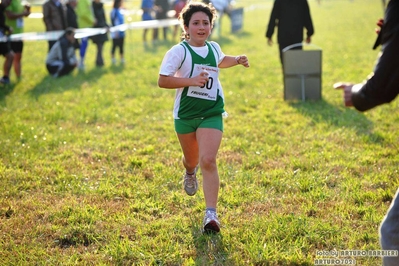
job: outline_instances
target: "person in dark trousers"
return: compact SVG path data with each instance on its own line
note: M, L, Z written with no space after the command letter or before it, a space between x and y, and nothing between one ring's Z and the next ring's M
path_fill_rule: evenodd
M154 7L154 1L152 0L142 0L141 6L142 12L142 21L147 21L152 20L154 19L153 15ZM149 30L149 28L144 28L143 31L143 41L144 45L147 45L147 34ZM153 42L155 41L153 38ZM154 33L153 36L154 38Z
M56 78L62 76L67 75L75 69L77 65L77 59L75 53L75 49L74 45L75 41L75 32L73 28L67 28L64 33L52 47L47 56L46 62L46 66L48 71L52 76Z
M108 29L109 25L107 24L103 4L100 0L95 0L92 2L93 14L94 12L95 21L94 28L104 28ZM96 44L97 48L97 52L96 59L95 63L97 67L101 67L104 66L103 51L103 47L105 42L108 41L108 36L107 31L106 33L97 35L91 37L92 41Z
M10 70L11 69L14 57L14 53L12 51L10 46L10 42L7 40L7 36L11 34L12 32L12 28L7 25L6 26L5 20L6 22L5 9L10 5L11 1L12 0L2 0L0 3L0 38L6 38L6 40L2 42L0 42L0 54L4 56L5 57L5 61L3 65L3 76L0 80L0 83L5 84L9 84L10 82L9 76Z
M24 29L24 18L29 16L31 12L30 11L30 5L26 2L23 4L21 0L11 0L10 4L7 8L5 12L6 16L6 24L10 26L13 30L13 34L19 34L23 33ZM25 43L21 40L10 41L10 47L14 54L14 58L13 63L14 71L18 80L22 79L21 78L22 70L22 56L24 44Z
M116 59L115 54L117 49L119 49L120 63L123 64L125 63L124 54L124 47L125 31L121 30L117 30L111 33L112 42L111 55L112 64L116 64ZM110 15L111 21L112 26L116 26L124 24L124 14L122 11L122 0L114 0L113 7L113 8Z
M168 19L167 14L170 9L170 8L168 0L155 0L155 7L156 15L156 19L159 20ZM164 27L162 28L163 32L163 39L166 40L167 40L167 35L168 27ZM153 31L154 37L153 35L155 41L159 39L158 32L159 32L158 28L154 28L154 33Z
M399 0L390 0L385 13L385 18L378 23L381 28L376 43L375 48L382 44L382 49L373 73L365 82L356 84L341 82L334 84L334 88L343 90L344 102L345 106L350 107L352 106L359 111L363 112L384 104L389 103L395 99L399 93ZM380 240L381 247L387 251L393 251L390 256L383 257L383 262L384 266L399 266L399 189L398 189L386 214L379 228Z
M64 4L60 1L58 0L47 0L43 5L43 20L45 24L45 27L47 32L64 30L67 28L66 13L66 8ZM56 41L57 40L51 40L47 43L49 43L49 51Z
M69 0L66 6L67 12L66 10L67 23L67 27L70 27L76 29L78 28L77 17L77 15L75 11L77 3L77 0ZM74 45L76 50L80 48L80 45L78 40L76 40Z
M277 39L279 46L281 64L283 63L282 50L290 45L303 42L303 33L306 28L306 43L311 43L311 37L314 33L314 29L309 7L307 0L275 0L267 28L266 36L269 47L273 44L272 38L275 28L278 27ZM292 49L302 49L302 46L298 46Z

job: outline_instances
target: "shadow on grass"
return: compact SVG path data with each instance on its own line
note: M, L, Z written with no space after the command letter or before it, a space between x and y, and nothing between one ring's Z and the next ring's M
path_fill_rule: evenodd
M14 89L14 85L12 84L7 85L1 84L0 85L0 106L1 106L5 107L6 105L5 99L7 95L11 93Z
M84 82L85 83L98 80L100 76L107 72L107 69L103 68L94 68L89 71L81 71L73 70L78 73L64 76L58 78L54 78L49 75L45 76L39 83L28 92L32 98L38 99L41 95L53 93L62 93L69 90L79 90Z
M196 250L196 256L195 261L196 265L234 265L234 261L231 261L230 255L228 250L224 243L222 233L216 234L203 234L199 225L192 221L192 232L193 240Z
M116 64L112 64L109 68L109 69L112 73L117 74L123 71L125 67L124 63L118 63ZM96 77L97 78L98 78L97 74Z
M318 101L295 101L289 102L289 105L298 110L302 114L306 116L311 118L314 123L326 123L330 126L340 128L349 128L354 129L357 133L359 135L367 136L369 140L373 143L381 143L385 140L380 134L372 132L374 127L372 122L362 113L353 108L339 108L329 103L322 99Z

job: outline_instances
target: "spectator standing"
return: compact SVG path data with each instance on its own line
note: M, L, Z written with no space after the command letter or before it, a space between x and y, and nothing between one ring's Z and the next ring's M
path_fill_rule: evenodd
M6 8L5 12L6 16L6 24L10 26L13 30L13 34L19 34L23 33L24 21L24 17L29 16L30 12L30 5L28 4L23 5L20 0L11 0L10 5ZM23 47L23 40L19 41L11 41L10 43L11 49L14 53L14 57L13 61L14 71L18 80L20 80L21 76L21 62Z
M73 28L76 29L78 28L77 16L76 12L77 0L68 0L67 5L66 3L67 13L66 11L67 17L67 27Z
M77 19L79 28L92 28L95 23L95 20L94 15L92 9L92 4L90 0L78 0L77 6L76 9ZM79 55L80 55L80 59L78 67L81 71L85 69L85 64L84 64L86 52L88 47L88 43L89 37L83 37L81 39Z
M334 84L334 88L343 90L344 102L345 106L350 107L352 106L361 112L366 111L386 103L389 103L395 99L399 93L399 0L390 0L387 7L384 20L379 21L378 24L381 28L376 44L374 48L381 44L382 48L380 56L374 69L374 73L367 78L366 82L355 84L342 82ZM399 252L399 188L395 194L388 210L379 228L380 240L381 247L385 250L389 250ZM383 266L395 266L399 265L399 256L385 256L383 259Z
M187 3L187 0L177 0L174 4L175 18L179 18L181 12ZM179 32L180 27L179 25L175 25L173 35L173 40L175 40L178 30Z
M154 4L153 0L142 0L141 8L143 12L142 15L142 20L145 21L152 20L154 19L153 15L154 9ZM143 31L143 41L146 46L147 43L147 34L148 30L146 27ZM154 35L153 36L154 38Z
M105 13L104 9L103 4L100 0L95 0L92 2L93 14L94 12L95 21L94 28L106 28L108 32L108 30L109 26L106 21ZM95 43L97 48L96 59L95 63L97 67L101 67L104 66L103 51L103 47L105 42L108 41L108 35L106 31L106 33L97 35L91 37L91 38L94 44Z
M3 65L3 76L0 80L0 83L5 84L10 84L9 73L12 66L14 55L10 47L10 43L6 40L5 42L0 42L0 53L5 57L5 61ZM10 5L11 1L12 0L2 0L0 4L0 38L2 38L6 37L12 33L12 28L5 24L5 9Z
M46 59L46 67L49 73L54 77L58 77L70 74L74 70L77 65L77 59L75 53L75 46L74 48L75 36L74 38L75 33L73 28L67 28L62 36L58 39L49 52Z
M309 7L307 0L275 0L267 28L266 36L269 47L273 44L272 37L275 27L278 27L277 39L279 46L280 57L281 63L283 63L282 50L286 47L290 45L303 42L303 34L304 28L307 30L306 35L306 43L311 43L311 37L314 33L314 30ZM292 49L302 49L301 45Z
M43 11L43 18L45 25L46 31L48 32L65 30L67 28L66 15L66 8L62 3L60 0L48 0L42 5ZM57 41L55 40L51 40L47 43L49 44L49 49L47 50L50 50L52 46Z
M68 27L76 29L78 28L77 17L75 10L77 5L77 0L68 0L68 2L66 5L67 10L66 14L67 18L67 27ZM75 40L75 44L74 42L75 49L80 49L80 45L78 40Z
M167 14L170 9L170 8L168 0L155 0L155 9L156 19L159 20L168 19ZM163 32L163 38L166 42L167 38L168 27L164 27L162 28ZM154 40L157 41L158 39L158 32L159 32L158 28L154 28Z
M120 63L123 64L125 63L124 56L124 45L125 31L120 30L116 30L116 31L111 32L112 44L111 52L111 56L112 64L116 64L116 59L115 57L116 49L119 49L120 59ZM122 0L114 0L113 8L110 15L111 19L112 26L116 26L124 24L124 16L122 8Z

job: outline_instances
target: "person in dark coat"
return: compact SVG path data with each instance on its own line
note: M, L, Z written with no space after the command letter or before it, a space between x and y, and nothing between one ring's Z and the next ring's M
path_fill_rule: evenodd
M62 1L56 0L49 0L44 3L42 7L43 9L43 19L45 26L47 32L54 31L58 31L65 30L67 27L66 16L66 8ZM51 40L47 43L49 43L49 50L51 49L52 45L54 45L56 41L57 40Z
M390 0L385 13L385 18L377 24L381 27L375 48L382 44L382 49L373 73L365 82L356 84L341 82L334 84L334 88L343 90L344 100L345 106L350 107L352 106L359 111L363 112L384 104L389 103L395 99L399 93L399 0ZM399 189L398 189L385 216L382 221L379 230L381 247L386 251L391 251L391 256L387 256L383 257L383 266L394 266L399 265Z
M388 5L382 27L378 37L380 44L382 44L382 51L375 68L373 75L370 76L365 83L354 84L341 82L334 84L335 88L344 90L344 98L345 106L353 106L359 111L363 112L385 103L389 103L394 100L399 93L399 7L399 0L391 0Z
M67 27L70 27L76 29L78 28L77 17L75 10L77 4L77 0L69 0L66 5L67 11Z
M282 50L286 47L290 45L303 42L303 35L304 29L307 29L305 43L311 43L311 37L314 33L314 29L311 17L309 6L307 0L275 0L266 32L266 37L269 45L273 45L272 37L275 27L278 27L277 39L279 46L281 64L283 63ZM302 49L302 45L294 48L295 49Z
M105 42L108 41L108 31L109 25L107 24L104 10L102 1L100 0L94 0L92 3L93 11L94 15L96 22L95 20L94 28L106 28L107 32L103 34L96 35L91 37L92 41L96 44L97 48L96 62L96 66L100 67L104 65L103 55L103 47Z
M67 21L67 27L76 29L78 28L77 17L75 10L77 4L77 0L69 0L66 5L66 9L67 9L66 13ZM77 39L74 44L75 48L75 49L79 49L81 47Z

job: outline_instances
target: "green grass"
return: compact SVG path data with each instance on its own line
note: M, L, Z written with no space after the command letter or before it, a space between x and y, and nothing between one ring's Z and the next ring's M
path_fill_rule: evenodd
M398 101L364 113L342 107L342 95L331 88L336 81L361 82L372 70L378 51L371 50L375 37L375 23L382 15L381 3L373 0L353 1L324 1L318 5L316 1L309 1L316 31L312 42L323 49L323 99L315 102L284 102L282 74L276 45L268 48L264 34L273 1L238 1L246 6L244 28L239 34L230 34L230 21L224 17L222 35L218 40L226 54L247 54L252 66L248 69L238 67L222 70L221 77L229 116L225 121L225 132L218 159L221 186L218 210L222 225L222 233L218 236L205 236L200 233L204 204L202 190L195 197L187 197L182 189L181 151L173 129L172 110L174 91L157 88L158 69L164 54L174 42L162 42L146 49L141 42L141 31L128 31L126 41L126 66L110 66L110 41L105 46L106 67L97 70L94 65L95 46L89 43L86 73L74 72L72 76L55 79L48 77L44 64L48 42L25 42L23 61L23 78L19 83L12 74L12 85L0 89L0 265L301 265L313 265L317 250L379 250L378 227L398 186ZM26 32L44 30L41 19L26 19ZM356 257L357 265L379 265L380 258ZM140 20L136 15L130 21Z

